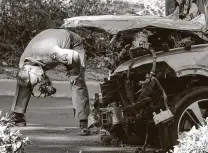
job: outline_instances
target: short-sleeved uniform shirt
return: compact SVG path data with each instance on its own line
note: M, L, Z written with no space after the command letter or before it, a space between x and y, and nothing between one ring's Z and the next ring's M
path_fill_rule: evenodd
M81 37L77 34L73 32L66 29L48 29L43 31L34 37L29 43L23 53L20 59L19 67L21 68L23 65L26 58L31 58L41 63L46 69L50 69L55 67L59 64L54 62L50 55L52 51L54 46L58 46L63 49L72 49L78 51L80 56L81 62L84 62L81 60L84 60L82 56L84 56L84 51Z

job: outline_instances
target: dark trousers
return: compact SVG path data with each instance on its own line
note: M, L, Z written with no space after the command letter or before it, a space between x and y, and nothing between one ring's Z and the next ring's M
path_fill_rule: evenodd
M80 76L75 77L77 76L70 77L71 88L72 94L72 101L75 112L75 117L79 119L80 120L88 119L89 111L89 97L87 88L86 83L84 77L84 69ZM15 95L13 100L12 109L13 112L22 113L26 113L27 108L31 95L31 93L29 89L21 86L17 84L16 91Z

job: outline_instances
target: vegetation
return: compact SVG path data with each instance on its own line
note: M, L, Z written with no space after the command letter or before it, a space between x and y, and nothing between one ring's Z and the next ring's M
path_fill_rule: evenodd
M2 117L1 114L2 110L1 112L0 110L0 152L3 153L24 153L24 150L26 146L30 144L30 143L27 136L25 139L20 132L19 130L14 129L15 125L9 119L7 114L5 117Z
M19 58L24 50L29 41L38 33L43 30L48 28L59 27L63 23L63 19L76 16L85 15L117 14L136 14L134 13L142 14L159 15L163 15L164 9L164 4L163 0L146 0L144 1L138 0L138 3L131 4L131 3L125 1L107 0L106 1L100 0L71 0L67 2L66 0L0 0L0 64L14 66L18 65ZM84 32L83 38L84 37L85 47L87 51L88 57L94 57L98 54L105 51L107 47L103 46L106 44L107 38L103 40L96 39L92 40L91 38L96 38L98 35L94 33L87 37ZM100 51L99 53L96 51Z

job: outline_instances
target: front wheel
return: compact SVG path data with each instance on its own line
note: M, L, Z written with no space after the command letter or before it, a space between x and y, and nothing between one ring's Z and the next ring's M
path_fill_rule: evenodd
M175 110L174 117L175 115L174 121L172 126L172 130L170 130L170 136L172 137L172 141L173 145L177 145L178 143L177 139L182 139L185 137L185 133L191 130L191 129L194 125L196 128L200 126L204 119L208 117L208 87L196 87L198 88L189 89L181 94L175 100Z

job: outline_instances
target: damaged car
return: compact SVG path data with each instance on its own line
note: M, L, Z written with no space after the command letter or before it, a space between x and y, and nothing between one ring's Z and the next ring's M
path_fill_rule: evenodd
M104 134L100 137L100 141L105 144L117 145L122 144L130 144L143 145L143 151L148 146L155 147L164 152L168 150L178 143L177 139L182 139L189 130L194 126L199 127L208 115L208 40L207 33L203 30L206 29L206 24L178 19L173 19L165 17L128 15L103 15L99 16L85 16L66 19L62 27L70 29L77 28L89 28L94 30L98 29L106 33L110 36L113 55L109 67L111 73L108 79L104 79L104 82L100 84L101 89L101 93L95 93L95 96L91 115L89 119L90 126L100 126L105 130ZM194 1L198 6L203 14L207 17L207 3L201 0ZM167 4L170 1L166 1L166 14L169 15L176 6Z

